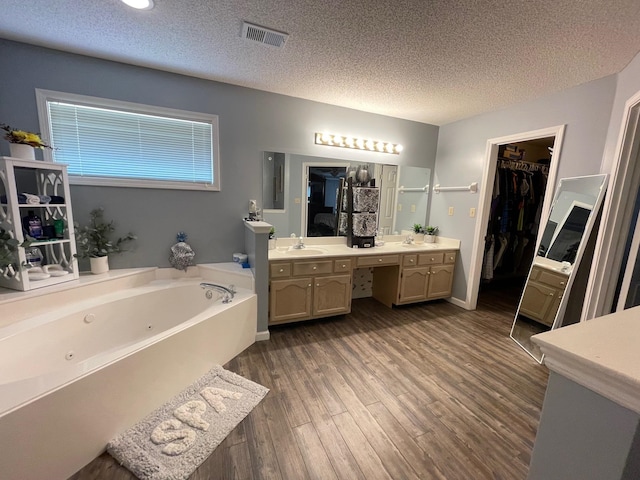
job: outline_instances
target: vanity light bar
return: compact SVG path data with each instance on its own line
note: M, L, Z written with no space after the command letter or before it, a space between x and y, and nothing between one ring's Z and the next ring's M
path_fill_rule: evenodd
M335 134L321 133L315 133L315 144L320 145L364 150L383 153L398 154L403 150L403 146L399 144L394 144L390 142L386 142L377 140L366 139L349 136Z

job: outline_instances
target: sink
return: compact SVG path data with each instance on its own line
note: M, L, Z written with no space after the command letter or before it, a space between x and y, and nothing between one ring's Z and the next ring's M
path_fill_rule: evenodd
M296 249L290 248L284 252L285 255L302 256L307 256L320 255L328 253L328 251L323 249L316 248L312 248Z
M423 246L424 245L414 244L403 244L405 243L401 244L401 247L406 248L422 248Z

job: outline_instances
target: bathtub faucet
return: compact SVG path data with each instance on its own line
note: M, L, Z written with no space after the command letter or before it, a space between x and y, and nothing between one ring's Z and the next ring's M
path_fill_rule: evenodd
M226 287L221 285L210 283L202 282L204 283L200 283L201 288L206 289L206 294L207 298L212 298L211 290L215 290L219 292L223 293L223 298L222 303L230 303L234 297L236 291L233 284Z

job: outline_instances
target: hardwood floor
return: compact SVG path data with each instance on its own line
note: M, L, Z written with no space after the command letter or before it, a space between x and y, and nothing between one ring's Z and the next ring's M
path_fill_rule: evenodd
M354 300L351 315L273 328L270 341L255 343L225 367L271 389L269 394L196 471L190 479L417 479L522 479L526 477L548 375L546 368L537 364L508 337L513 315L504 311L499 295L483 295L477 311L469 312L443 301L389 309L370 299ZM105 453L71 478L75 480L136 478Z

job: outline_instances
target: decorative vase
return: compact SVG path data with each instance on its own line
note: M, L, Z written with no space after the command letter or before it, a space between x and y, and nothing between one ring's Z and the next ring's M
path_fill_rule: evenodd
M423 233L414 233L414 239L415 243L420 244L424 243L425 239L425 234Z
M425 243L435 243L436 239L436 235L430 235L426 234L424 238Z
M109 272L108 256L103 256L101 257L90 257L91 274L101 274Z
M9 144L10 152L10 156L16 158L28 160L35 160L35 151L34 147L26 144L11 143Z

